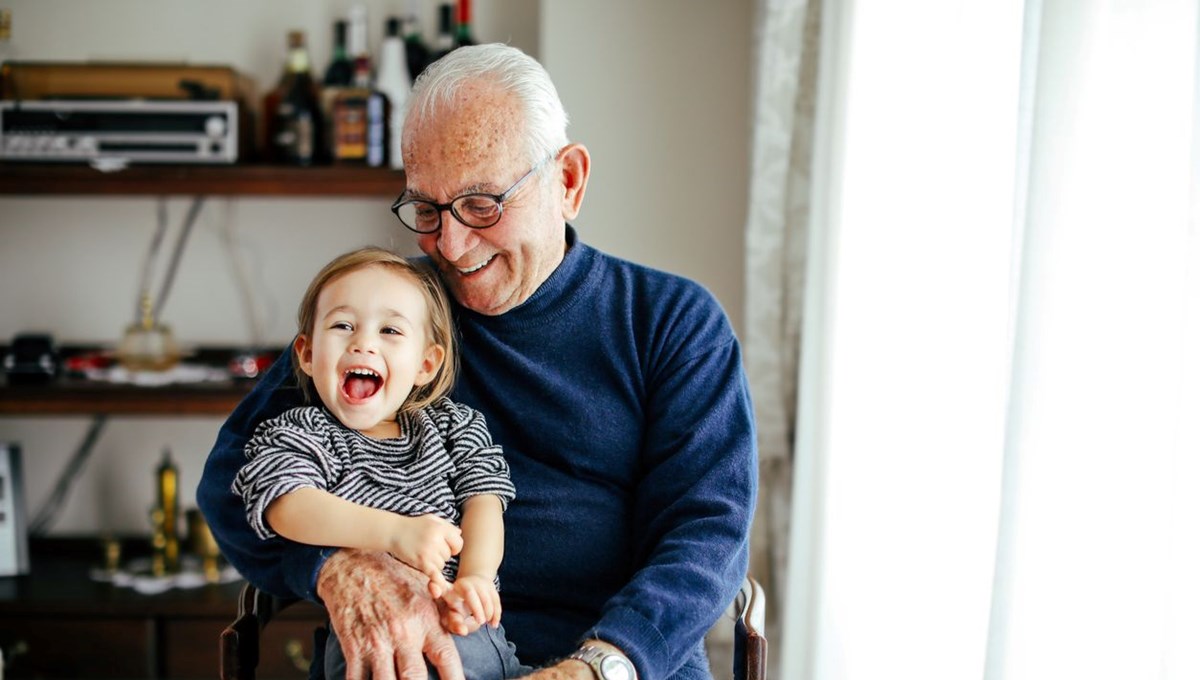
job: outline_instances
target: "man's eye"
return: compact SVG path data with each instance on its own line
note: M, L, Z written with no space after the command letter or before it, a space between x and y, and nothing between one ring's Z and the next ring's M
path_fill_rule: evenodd
M489 198L469 198L462 200L459 206L460 211L473 217L484 219L494 216L498 209L498 204Z

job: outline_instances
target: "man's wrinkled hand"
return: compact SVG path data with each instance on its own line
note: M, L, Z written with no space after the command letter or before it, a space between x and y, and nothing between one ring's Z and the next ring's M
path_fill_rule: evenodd
M346 680L426 680L428 673L424 659L429 660L443 680L464 680L461 662L451 637L441 626L438 609L428 592L428 581L425 576L387 554L343 549L332 555L324 564L318 576L317 588L330 616L331 624L340 641L346 661Z

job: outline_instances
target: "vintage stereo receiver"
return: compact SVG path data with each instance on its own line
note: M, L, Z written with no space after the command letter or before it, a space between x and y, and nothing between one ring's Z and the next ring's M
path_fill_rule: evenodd
M119 99L0 100L0 160L45 162L52 161L72 162L123 161L134 163L230 164L237 162L246 130L240 130L237 101Z

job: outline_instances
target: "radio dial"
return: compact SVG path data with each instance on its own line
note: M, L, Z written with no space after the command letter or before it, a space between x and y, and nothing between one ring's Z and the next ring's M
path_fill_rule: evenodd
M226 133L226 123L223 117L217 116L209 116L205 122L205 129L208 136L212 138L220 138Z

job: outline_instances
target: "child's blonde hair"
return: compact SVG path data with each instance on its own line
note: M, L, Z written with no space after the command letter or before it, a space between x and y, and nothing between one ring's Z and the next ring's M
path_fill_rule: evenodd
M444 359L434 378L424 385L415 386L401 407L400 412L415 412L449 393L456 380L458 368L456 341L449 302L439 279L430 267L412 262L393 252L377 247L366 247L340 255L325 266L312 280L301 301L298 313L299 332L312 340L318 299L325 286L341 276L370 266L380 266L396 272L414 282L422 293L429 313L428 330L432 344L439 345L444 349ZM312 379L300 368L300 359L294 346L292 350L294 369L298 383L308 399L312 400Z

